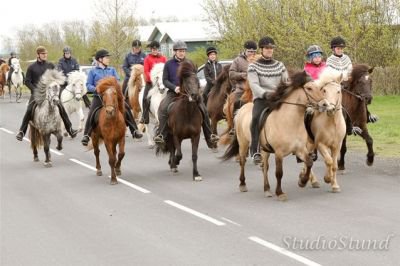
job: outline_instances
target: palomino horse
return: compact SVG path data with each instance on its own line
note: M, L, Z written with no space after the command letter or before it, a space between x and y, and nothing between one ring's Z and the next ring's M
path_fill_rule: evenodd
M218 76L215 83L208 96L207 106L207 110L209 115L211 119L211 125L212 133L217 135L217 127L218 121L224 119L225 116L223 112L223 107L228 95L231 93L232 87L229 80L229 69L231 64L227 64L229 65L224 66L221 72Z
M198 182L202 180L197 168L198 148L203 118L198 105L201 100L200 87L199 81L196 75L196 67L189 61L183 61L180 65L178 72L181 94L170 107L168 121L168 136L166 140L166 144L163 147L157 146L157 155L161 152L170 154L169 162L170 168L172 172L178 172L177 168L182 158L181 144L184 139L191 139L192 149L193 175L193 180Z
M295 73L291 78L291 84L281 84L275 93L269 96L270 107L271 112L264 124L261 130L260 137L260 143L263 150L275 154L277 186L276 187L276 194L279 200L286 200L287 196L282 192L281 185L281 181L283 174L282 164L283 158L290 154L295 154L305 162L307 169L299 184L305 185L308 181L313 163L311 153L313 149L309 142L309 137L303 122L306 108L318 109L328 106L327 102L324 98L323 92L315 81L309 81L309 76L304 72ZM240 175L240 191L245 192L247 189L244 171L248 149L251 139L250 127L252 115L253 103L246 103L238 112L235 118L235 134L232 142L223 156L224 161L239 154L241 170ZM268 165L264 165L264 190L265 196L271 196L270 188L266 174Z
M14 70L11 76L11 81L8 87L9 87L9 91L10 101L11 103L12 93L12 89L14 89L16 94L16 102L18 103L20 98L22 97L22 93L23 79L22 71L18 58L14 58L11 60L12 66ZM7 75L5 76L8 76L8 72Z
M165 98L166 94L166 89L162 81L163 75L164 63L158 63L153 66L150 75L153 86L149 91L147 98L151 99L150 104L150 111L149 109L150 119L149 124L143 124L145 125L140 124L144 129L145 134L146 132L149 147L153 148L155 144L153 140L154 136L154 130L155 126L158 126L159 122L158 115L158 111L161 101ZM144 90L142 90L139 95L139 101L141 105L141 109L143 109L142 105L143 101L142 102Z
M64 84L65 78L61 71L54 70L46 70L46 71L41 78L39 84L34 92L34 96L37 107L34 109L33 119L30 123L30 132L31 148L33 149L34 161L39 161L37 149L43 145L46 158L44 164L47 167L52 167L51 158L49 150L51 133L55 135L57 139L57 144L56 149L61 151L63 137L61 127L62 120L60 114L58 106L59 102L59 96L60 86Z
M73 71L68 74L68 84L61 94L61 101L69 117L72 114L76 112L79 117L79 128L78 126L79 133L83 128L84 119L84 115L82 107L82 97L87 93L86 82L86 74L82 72L77 71ZM64 131L64 136L69 136L65 129L63 125Z
M370 167L373 163L375 154L373 150L373 138L369 135L367 125L367 105L371 103L372 99L372 81L370 75L374 69L364 64L354 65L349 82L344 84L342 100L343 107L351 119L353 126L356 126L362 129L361 137L365 140L368 150L366 163ZM345 154L347 150L346 143L346 138L345 136L340 153L339 167L340 171L345 169Z
M128 83L128 95L129 103L132 109L133 115L136 121L139 117L139 113L140 115L141 109L139 99L139 94L145 84L144 81L143 75L144 71L143 65L139 64L136 64L131 67L131 74Z
M111 171L111 185L118 183L116 176L121 175L121 162L125 154L124 147L125 149L125 136L126 126L124 118L125 107L124 106L124 99L120 85L114 77L109 77L101 80L96 87L96 91L100 96L104 105L99 111L97 124L93 129L91 136L96 162L97 175L101 177L102 173L99 156L100 151L99 149L99 145L103 140L108 154ZM118 157L117 156L117 145L119 146Z
M4 88L6 84L7 80L7 74L10 68L8 64L4 63L0 65L0 96L3 96L3 100L4 98L5 92Z

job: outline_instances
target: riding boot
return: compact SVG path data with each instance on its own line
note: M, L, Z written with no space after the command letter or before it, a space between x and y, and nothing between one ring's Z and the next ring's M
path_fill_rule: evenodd
M202 125L203 131L206 141L207 144L209 148L216 148L216 143L218 142L219 138L218 136L212 133L210 122L207 110L206 109L204 104L200 102L199 107L199 108L203 117L203 121Z
M140 123L147 124L149 124L149 117L150 105L151 103L147 96L149 91L152 87L152 83L148 83L148 81L145 86L143 95L142 104L143 109L142 114L142 116L140 120Z
M23 120L18 133L16 136L17 140L22 141L23 138L26 133L28 126L29 122L32 118L33 106L34 108L35 103L36 102L32 101L28 104L26 112L24 115Z
M71 137L71 138L75 138L78 132L77 130L72 129L72 124L65 110L65 109L61 103L60 103L56 106L58 106L61 118L62 118L64 125L68 133Z
M15 70L11 67L8 73L7 82L8 86L10 86L11 80L12 75L14 71Z
M129 128L133 138L137 138L138 139L142 138L143 135L140 132L135 121L128 103L125 102L125 120L126 124Z
M122 89L123 95L126 97L124 98L128 98L128 91L127 86L128 88L127 84L128 86L128 80L130 80L125 78L122 85Z
M156 137L155 135L154 140L156 143L165 144L165 141L167 137L168 131L167 133L167 129L168 115L167 110L160 110L158 115L159 117L159 125L156 132Z
M86 94L82 96L83 101L86 107L89 108L90 108L91 103L90 100Z
M257 164L261 163L261 156L259 148L259 136L258 123L253 120L252 119L251 128L251 140L250 153L254 163L254 164L258 165Z

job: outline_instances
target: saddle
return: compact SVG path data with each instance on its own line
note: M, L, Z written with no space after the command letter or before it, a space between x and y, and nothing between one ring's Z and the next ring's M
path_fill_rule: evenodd
M261 131L268 117L272 111L268 106L262 111L262 112L258 121L258 125L257 128L260 132ZM270 153L274 153L274 150L272 146L268 143L267 144L262 146L262 149L267 152Z
M93 112L90 118L87 119L90 119L90 124L92 128L95 128L97 126L99 118L100 110L101 108L102 110L102 106L98 106Z

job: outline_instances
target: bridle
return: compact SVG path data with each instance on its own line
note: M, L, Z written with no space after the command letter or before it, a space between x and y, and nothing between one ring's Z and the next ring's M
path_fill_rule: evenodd
M75 99L76 99L77 94L78 95L80 95L81 97L80 96L79 100L77 99L78 100L76 101L81 101L82 99L82 92L81 91L77 93L76 90L72 91L68 89L68 86L63 90L69 92L72 96L72 98L63 102L64 103L71 101ZM76 84L73 84L72 87L76 87Z
M111 105L109 104L105 104L103 100L103 96L107 91L112 90L112 93L116 92L116 89L112 87L111 87L106 90L100 95L99 94L100 98L100 99L102 103L102 107L105 108L111 107L113 112L114 111L117 109L117 101L115 101L115 103Z

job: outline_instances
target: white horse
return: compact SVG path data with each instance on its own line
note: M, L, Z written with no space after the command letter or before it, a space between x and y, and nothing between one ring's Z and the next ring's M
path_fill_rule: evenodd
M12 91L13 87L15 89L16 97L16 102L18 103L20 98L22 97L22 93L23 79L22 70L18 59L14 57L11 61L11 64L14 70L11 77L11 81L9 85L9 89L10 101L11 102L12 95ZM6 76L7 78L8 76L8 72Z
M61 94L61 101L68 115L69 116L76 112L78 115L80 120L78 129L80 133L83 129L84 121L84 115L82 107L82 97L87 93L86 82L86 76L84 72L74 71L68 74L68 84ZM68 136L64 126L63 127L64 136Z
M145 125L141 124L138 126L146 128L144 130L147 136L148 144L150 148L153 148L155 144L153 140L155 128L159 123L158 114L158 110L161 102L166 96L166 89L162 81L163 71L164 67L164 63L156 63L153 67L150 73L151 79L153 86L150 90L148 94L147 98L151 100L149 114L150 112L150 123ZM142 111L143 109L142 102L144 90L142 90L139 95L139 100Z

